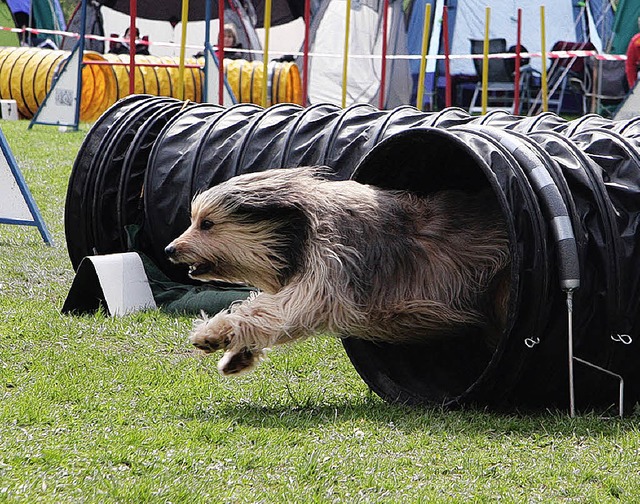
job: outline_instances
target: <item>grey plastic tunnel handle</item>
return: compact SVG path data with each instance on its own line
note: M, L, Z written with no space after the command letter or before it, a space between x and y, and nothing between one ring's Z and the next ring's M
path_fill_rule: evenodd
M475 126L466 126L460 129L473 129L489 135L496 140L516 158L525 173L541 204L548 214L550 219L549 224L552 230L557 247L558 265L561 289L566 291L577 289L580 285L580 265L576 240L568 210L560 192L546 169L539 159L516 138L511 135L508 131L488 126L479 127Z

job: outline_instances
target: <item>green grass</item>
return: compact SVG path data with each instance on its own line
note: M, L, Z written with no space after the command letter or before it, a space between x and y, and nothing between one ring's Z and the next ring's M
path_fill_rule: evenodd
M61 133L55 128L40 126L28 132L26 122L0 122L57 245L45 247L34 227L0 225L0 502L192 503L295 502L640 502L640 434L634 417L614 421L591 415L570 419L559 411L527 415L390 406L371 394L351 366L338 340L319 338L274 351L255 373L238 379L223 379L215 372L216 357L204 357L191 349L186 337L192 321L155 311L115 319L101 314L78 317L63 316L59 312L74 276L65 248L63 220L67 179L87 126L77 133Z

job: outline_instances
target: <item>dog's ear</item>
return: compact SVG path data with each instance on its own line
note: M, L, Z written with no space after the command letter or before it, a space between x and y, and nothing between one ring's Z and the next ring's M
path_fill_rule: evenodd
M236 208L236 211L241 218L247 222L268 222L272 224L275 232L291 244L298 243L302 244L306 240L309 235L311 220L302 207L298 202L281 199L276 196L266 200L255 200L251 202L244 202Z
M273 232L277 238L275 247L273 251L274 256L282 266L278 273L279 281L284 285L292 275L299 271L303 264L307 242L310 235L311 225L311 219L303 210L300 205L294 202L273 197L268 200L246 202L235 209L245 222L268 222L273 228Z
M291 219L297 220L304 216L304 212L299 202L291 200L287 198L283 198L276 194L272 194L265 198L260 198L254 197L243 201L235 206L234 212L245 221L257 222L262 221L286 221Z

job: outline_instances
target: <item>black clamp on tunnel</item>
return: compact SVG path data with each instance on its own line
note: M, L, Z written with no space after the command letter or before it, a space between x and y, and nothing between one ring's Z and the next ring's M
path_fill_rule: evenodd
M564 291L572 291L580 287L580 266L576 240L569 212L562 196L544 163L527 145L520 136L515 133L488 126L482 127L471 125L452 129L452 131L468 129L481 134L485 134L496 140L514 156L522 168L538 199L554 237L556 248L560 287Z

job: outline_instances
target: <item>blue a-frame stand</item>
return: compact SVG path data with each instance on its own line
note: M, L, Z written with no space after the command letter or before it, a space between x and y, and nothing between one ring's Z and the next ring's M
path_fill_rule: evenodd
M0 204L0 224L7 224L36 226L46 244L53 245L53 241L35 202L29 190L25 180L9 147L6 138L0 129L0 148L2 155L2 159L0 159L0 165L5 165L9 167L8 174L9 180L4 180L2 175L4 170L0 171L0 184L4 186L10 191L19 190L23 201L31 217L18 218L2 215L2 207Z

